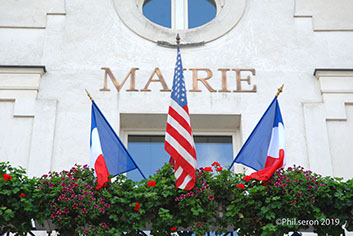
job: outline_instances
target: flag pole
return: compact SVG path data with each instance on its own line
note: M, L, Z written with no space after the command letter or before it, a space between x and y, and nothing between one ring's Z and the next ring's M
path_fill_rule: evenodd
M94 100L90 94L87 90L86 88L85 90L86 92L88 97L89 97L92 102L94 101Z
M113 133L117 139L122 145L122 146L126 151L131 160L135 165L138 170L144 179L146 179L145 175L143 174L141 170L138 166L125 147L114 130L106 119L103 114L95 103L92 97L89 92L88 92L86 88L85 90L86 92L88 97L89 97L91 101L103 118L108 125L109 127L113 132Z
M178 47L180 46L180 39L179 32L176 37L177 48Z
M279 96L282 91L283 93L283 89L284 85L283 83L282 86L279 88L278 89L277 94L274 96L277 97Z
M179 48L180 44L180 37L178 32L176 38L177 48ZM172 156L170 156L169 163L173 168L174 170L174 164L175 162Z

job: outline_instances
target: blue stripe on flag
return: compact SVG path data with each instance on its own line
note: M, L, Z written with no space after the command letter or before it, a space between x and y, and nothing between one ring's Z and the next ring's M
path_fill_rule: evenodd
M257 171L265 168L265 164L266 162L268 149L270 144L273 127L274 127L275 119L277 119L277 127L279 121L283 122L281 115L277 115L280 111L279 109L277 97L275 97L267 109L247 140L241 149L231 165L232 166L234 162L240 163Z
M101 146L103 154L109 173L114 176L133 170L137 168L137 166L122 142L116 134L97 106L93 100L92 113L92 119L91 132L94 127L94 122L98 130Z
M95 127L96 129L96 124L94 112L93 107L92 105L91 118L91 125L90 140L90 147L92 147L92 132Z
M277 98L276 101L276 112L274 121L273 126L274 127L278 127L278 123L282 123L282 125L284 125L283 122L281 113L280 109Z

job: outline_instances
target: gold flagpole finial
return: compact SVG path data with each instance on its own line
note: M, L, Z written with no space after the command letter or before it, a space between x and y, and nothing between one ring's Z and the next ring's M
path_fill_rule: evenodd
M278 87L278 91L276 95L274 96L278 97L279 95L283 90L284 84L279 88Z
M86 92L88 97L89 97L92 102L93 102L93 99L89 92L88 93L87 89L85 89Z
M176 42L178 47L180 44L180 39L179 32L176 37Z

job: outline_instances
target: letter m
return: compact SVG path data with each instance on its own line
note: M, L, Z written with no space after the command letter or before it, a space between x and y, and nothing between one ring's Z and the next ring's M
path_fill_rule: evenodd
M125 83L127 79L131 76L130 84L130 88L125 91L137 91L139 90L135 89L135 71L139 69L140 68L132 68L125 78L120 85L117 80L110 69L111 68L105 67L100 68L105 71L104 86L105 87L99 90L102 91L110 91L110 89L108 89L107 85L108 75L118 92L120 92L121 89Z

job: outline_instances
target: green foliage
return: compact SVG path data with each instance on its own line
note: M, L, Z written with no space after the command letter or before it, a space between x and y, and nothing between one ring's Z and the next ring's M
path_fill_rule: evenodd
M18 232L22 235L26 235L26 232L32 229L31 220L38 212L38 207L34 203L33 195L36 181L25 176L25 171L22 167L16 168L10 166L9 162L1 162L0 165L0 228L1 232L5 231L10 232Z
M309 228L308 224L292 223L311 220L319 223L312 226L313 230L319 234L339 235L345 223L348 230L353 230L353 180L344 181L330 177L323 177L299 167L278 170L266 183L221 168L219 163L214 163L213 167L200 168L196 172L196 182L194 188L189 191L181 190L175 187L174 169L167 163L157 173L145 180L136 183L121 174L101 189L95 191L96 179L92 170L85 166L75 166L68 171L52 172L39 178L27 178L23 168L13 168L7 163L0 163L0 223L3 231L16 232L23 235L31 228L30 220L35 219L40 222L51 219L61 235L137 235L138 229L149 229L153 235L168 235L177 230L192 230L198 235L203 235L210 230L219 234L229 231L238 230L238 235L278 235Z

